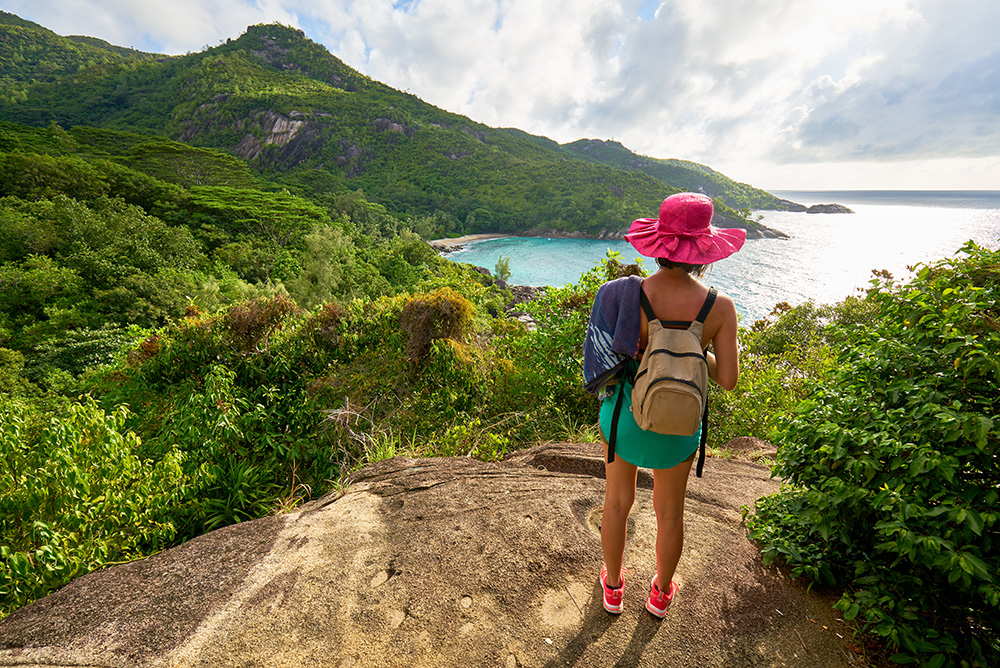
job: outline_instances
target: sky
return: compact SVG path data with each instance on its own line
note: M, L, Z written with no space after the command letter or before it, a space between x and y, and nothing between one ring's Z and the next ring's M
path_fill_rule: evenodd
M900 189L907 190L1000 190L1000 0L50 0L0 0L0 8L65 35L86 35L146 51L170 54L196 52L238 36L251 24L276 22L297 27L357 71L435 105L494 127L514 127L564 143L583 138L616 140L640 155L698 161L734 179L768 190Z

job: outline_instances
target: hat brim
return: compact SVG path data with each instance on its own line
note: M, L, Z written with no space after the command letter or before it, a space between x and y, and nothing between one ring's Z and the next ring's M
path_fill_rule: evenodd
M717 228L709 225L708 232L695 237L687 236L671 237L677 242L675 247L669 249L667 240L658 229L658 219L643 218L633 221L625 238L642 256L653 258L664 258L676 262L688 264L709 264L728 257L741 249L746 239L746 230L739 228Z

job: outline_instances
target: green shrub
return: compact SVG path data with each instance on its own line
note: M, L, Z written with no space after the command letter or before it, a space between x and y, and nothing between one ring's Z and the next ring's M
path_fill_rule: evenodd
M230 523L260 517L273 511L277 499L305 485L321 494L338 471L329 449L330 443L320 430L321 414L312 380L328 372L331 360L327 337L336 337L337 320L327 313L306 318L290 299L280 296L252 300L206 318L196 313L144 339L127 355L127 362L96 377L93 388L108 407L127 403L135 409L128 425L142 436L142 454L157 460L174 447L185 453L184 470L190 478L189 493L174 519L180 536L187 537ZM300 331L303 322L310 323L307 336Z
M740 377L733 391L725 391L712 382L709 387L709 419L708 442L712 447L722 447L733 438L747 436L770 440L773 420L789 414L810 393L810 384L827 376L833 364L829 347L813 343L792 347L775 354L760 354L752 352L743 342L753 338L753 333L741 328L739 335L743 348L740 359Z
M495 274L497 279L501 281L508 281L510 278L510 257L501 255L498 259L495 266Z
M20 353L0 346L0 395L7 394L16 397L28 394L31 390L31 386L28 380L23 376L25 357Z
M810 386L808 400L781 422L777 472L793 487L776 498L759 503L750 523L751 535L764 542L765 558L782 557L798 574L848 589L836 606L868 632L886 638L898 662L983 668L1000 664L1000 573L1000 392L1000 252L985 250L970 242L963 250L967 257L920 267L911 283L898 287L883 279L864 300L872 308L869 323L836 330L845 344L838 347L838 368L829 381Z
M407 350L412 360L417 361L424 357L435 340L444 339L463 340L471 331L473 307L471 302L449 288L442 288L432 293L417 295L406 302L400 315L400 326L407 336Z
M768 318L758 320L750 327L740 327L738 334L740 354L740 376L734 391L724 391L713 383L710 387L708 440L713 447L720 447L735 437L750 436L766 440L770 437L771 424L777 417L788 414L807 395L809 384L823 377L833 367L827 326L843 309L843 303L832 306L817 306L810 301L795 307L782 303L776 305Z
M28 404L0 396L0 489L0 580L0 616L57 589L74 578L107 565L144 556L170 545L177 530L168 518L174 505L185 493L187 482L181 470L182 454L172 449L155 462L141 459L135 454L141 444L135 434L123 428L128 413L124 407L107 414L92 402L71 405L66 414L37 430L29 423L40 420Z
M298 314L302 312L293 301L282 294L269 298L258 298L245 303L235 305L226 311L222 317L222 321L228 329L230 337L243 349L256 348L276 330L282 326L289 316Z

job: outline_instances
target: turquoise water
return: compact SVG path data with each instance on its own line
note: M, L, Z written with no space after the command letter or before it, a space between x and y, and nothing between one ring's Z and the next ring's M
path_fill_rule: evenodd
M733 296L744 319L764 318L776 304L784 301L794 305L810 300L831 304L868 287L872 270L887 270L899 279L910 274L907 266L955 255L961 246L970 239L994 249L1000 241L1000 192L852 191L822 192L775 192L777 196L804 204L837 203L850 207L856 214L814 214L783 212L763 212L763 224L787 233L791 238L748 240L741 252L715 264L703 281ZM561 285L574 282L610 250L620 252L624 261L638 260L638 253L625 241L515 237L474 242L446 257L493 270L500 255L510 257L511 283L523 285Z

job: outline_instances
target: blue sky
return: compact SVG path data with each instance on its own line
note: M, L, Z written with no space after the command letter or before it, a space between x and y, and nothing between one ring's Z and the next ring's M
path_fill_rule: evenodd
M994 35L1000 23L1000 0L481 0L157 0L0 0L0 7L63 34L84 34L148 51L176 54L196 51L240 35L249 24L275 21L295 26L359 71L433 104L495 127L515 127L563 142L584 138L615 139L640 154L701 162L736 179L769 189L1000 189L1000 43Z

